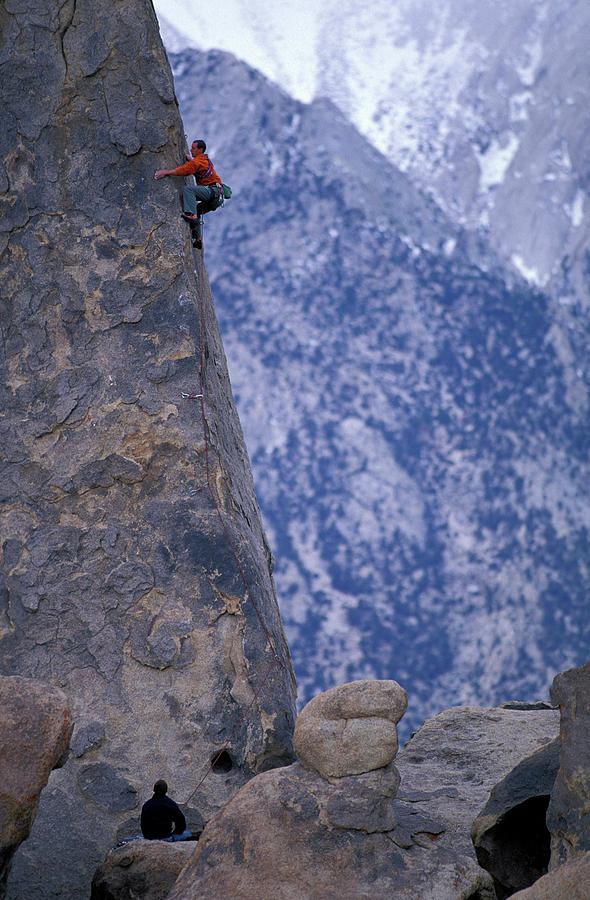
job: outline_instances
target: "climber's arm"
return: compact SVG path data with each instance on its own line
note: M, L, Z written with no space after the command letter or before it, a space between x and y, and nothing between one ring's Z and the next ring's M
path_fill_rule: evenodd
M186 176L195 174L196 169L198 168L194 160L192 159L172 170L156 170L154 178L158 180L167 176Z

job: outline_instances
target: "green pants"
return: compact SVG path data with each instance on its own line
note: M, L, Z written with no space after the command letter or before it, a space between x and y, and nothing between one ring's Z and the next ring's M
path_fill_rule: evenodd
M183 186L183 209L185 213L201 216L218 208L221 204L217 186L213 185L202 185L198 186L190 185ZM201 236L201 222L199 221L192 225L193 230L199 239Z

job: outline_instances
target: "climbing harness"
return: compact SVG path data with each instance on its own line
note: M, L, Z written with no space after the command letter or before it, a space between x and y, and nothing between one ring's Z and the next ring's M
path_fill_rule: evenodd
M205 153L208 163L208 167L206 171L196 183L205 186L215 188L219 197L215 198L219 200L217 207L222 206L227 195L226 196L225 186L221 183L216 182L208 185L203 185L202 183L204 179L208 178L213 170L213 166L211 161ZM231 188L229 188L229 195L231 198Z

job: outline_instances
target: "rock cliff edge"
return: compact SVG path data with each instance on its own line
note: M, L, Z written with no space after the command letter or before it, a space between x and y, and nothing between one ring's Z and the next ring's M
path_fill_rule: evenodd
M179 215L180 178L154 182L153 171L182 162L186 146L169 68L151 3L146 0L51 2L43 6L7 0L0 11L0 58L3 119L0 134L1 395L0 436L3 452L1 479L0 650L2 674L38 677L65 691L75 722L70 761L49 779L31 835L15 856L8 896L86 896L94 868L121 833L137 826L139 809L156 778L165 777L179 803L191 802L208 819L252 774L291 761L295 687L271 575L271 557L262 527L205 271ZM247 725L233 736L223 771L213 771L193 798L189 796L248 709ZM183 398L203 392L203 402Z

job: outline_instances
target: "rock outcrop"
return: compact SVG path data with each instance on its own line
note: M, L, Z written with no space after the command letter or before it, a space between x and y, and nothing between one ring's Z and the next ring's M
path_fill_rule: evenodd
M531 886L512 895L513 900L588 900L590 880L590 852L581 855L571 859L542 877Z
M552 701L560 707L560 733L558 737L522 761L493 789L486 805L473 823L472 836L479 861L492 874L498 900L512 895L536 900L587 897L590 880L590 754L588 737L590 733L590 663L556 675L551 691Z
M502 900L516 891L529 886L547 872L550 858L550 837L546 823L546 813L559 765L560 741L558 737L523 760L500 782L494 787L484 808L473 823L471 834L479 863L493 876L498 900Z
M402 717L407 707L407 693L394 681L363 680L335 687L317 696L308 703L296 720L294 736L294 749L303 764L326 778L363 774L385 766L395 757L398 747L396 724Z
M487 799L490 791L520 760L555 737L558 727L558 712L552 709L527 710L462 708L447 710L425 724L397 757L374 769L372 747L365 747L367 772L339 777L320 774L333 756L325 732L337 731L338 709L346 720L362 717L394 721L405 705L404 691L392 682L363 682L340 687L314 699L297 720L295 746L305 751L301 762L255 777L207 824L195 855L178 880L168 900L192 900L203 896L238 897L242 900L295 896L320 898L407 898L413 900L457 900L461 897L496 900L491 876L478 865L470 838L471 823ZM313 745L313 722L316 726L319 746L325 748L310 760L307 749ZM352 765L357 770L360 756L355 745ZM353 709L347 704L351 696L360 701ZM301 740L300 719L305 726L305 744ZM382 700L389 694L391 705L388 711Z
M144 900L165 900L182 869L190 859L195 850L194 842L181 842L171 843L138 839L125 844L110 851L105 861L97 870L93 878L90 896L91 900L133 900L138 897Z
M501 781L525 758L555 738L559 729L559 712L553 708L499 708L456 707L444 711L426 722L404 747L396 761L402 780L397 799L406 801L417 812L436 814L445 827L444 843L466 858L475 858L471 837L472 823L487 802L493 787Z
M5 897L6 883L15 849L28 837L37 808L41 791L47 783L51 771L64 763L67 756L72 728L70 709L64 693L49 684L14 676L0 678L0 739L1 761L0 812L0 897Z
M551 834L551 852L550 869L554 868L569 859L590 850L590 661L583 666L559 674L554 679L551 692L552 700L559 705L561 718L561 747L558 772L547 813L547 825Z
M155 779L165 777L180 804L191 801L207 819L253 774L292 760L294 681L271 576L272 559L263 531L202 259L193 255L187 228L179 217L179 183L154 181L153 172L184 160L185 142L170 72L151 4L142 0L51 2L40 7L9 1L0 10L0 58L3 119L0 134L0 246L1 262L0 435L4 458L1 475L0 655L2 672L50 679L67 693L76 725L72 756L44 793L31 837L14 858L9 895L86 897L93 871L113 844L120 823L136 816ZM226 754L192 799L191 794L229 738Z

